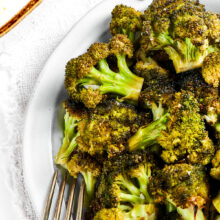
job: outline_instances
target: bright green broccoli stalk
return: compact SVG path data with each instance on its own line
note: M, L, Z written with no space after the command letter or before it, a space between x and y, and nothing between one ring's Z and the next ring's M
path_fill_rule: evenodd
M141 30L142 23L142 19L141 18L142 12L138 11L137 11L133 8L123 5L118 5L113 9L112 14L112 19L110 25L110 29L111 33L113 36L117 34L123 34L127 35L132 42L134 42L136 33Z
M159 119L145 126L140 127L136 133L128 140L129 151L132 151L140 149L144 149L157 143L158 143L157 140L160 135L161 135L161 131L165 130L166 128L166 124L168 119L169 113L166 113Z
M95 108L97 104L105 100L108 95L114 95L118 97L121 101L128 100L134 103L137 103L139 96L143 83L143 78L139 77L132 73L127 64L126 57L133 57L133 47L131 41L124 35L119 34L112 38L109 44L99 43L95 43L89 48L88 52L82 55L77 58L71 60L67 63L66 70L65 86L70 97L75 101L84 103L85 106L89 108ZM116 64L118 70L114 71L111 69L107 60L110 55L115 57L117 61L117 66Z
M61 147L55 157L55 163L61 165L65 168L67 167L67 162L70 160L72 152L77 148L76 138L79 136L78 127L78 123L82 120L87 118L87 114L84 108L77 108L71 103L67 101L66 100L63 104L64 109L65 107L66 112L64 118L64 133L63 142Z

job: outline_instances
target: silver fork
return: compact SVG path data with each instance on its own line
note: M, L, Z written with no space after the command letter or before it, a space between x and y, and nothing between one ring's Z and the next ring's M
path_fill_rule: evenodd
M53 176L47 198L44 209L43 215L41 220L47 220L49 216L50 212L51 205L53 197L55 187L58 174L58 171L56 170ZM59 189L59 193L58 198L56 203L56 207L54 217L53 219L55 220L59 220L60 218L61 209L62 205L65 188L67 178L67 174L64 174L63 180L62 181L61 186ZM74 179L72 184L68 198L68 202L66 211L65 220L70 220L74 197L76 183L76 179ZM83 201L85 185L84 181L82 181L80 186L80 190L79 192L77 208L76 213L76 220L81 220L82 218L82 213Z

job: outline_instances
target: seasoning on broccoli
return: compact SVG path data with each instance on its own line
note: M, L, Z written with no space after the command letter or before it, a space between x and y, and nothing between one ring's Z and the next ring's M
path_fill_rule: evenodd
M220 35L218 31L220 27L220 20L218 16L214 14L210 15L206 12L203 5L198 3L198 1L188 1L182 0L178 1L172 0L157 0L152 3L144 13L140 44L141 42L141 47L145 52L157 50L164 50L173 62L176 72L178 73L201 67L206 56L211 52L219 50L218 46L215 45L220 39Z
M143 78L139 77L132 73L127 64L126 57L133 57L133 47L131 42L126 35L118 34L112 38L108 44L102 43L94 43L88 50L88 52L80 56L69 61L66 66L65 86L69 96L76 102L82 102L88 108L95 108L97 104L104 101L109 95L115 95L121 101L125 100L137 103L143 83ZM114 56L117 60L117 67L118 71L113 71L109 66L107 59L110 56Z
M142 17L141 19L142 13L143 12L137 11L133 8L123 5L116 5L112 12L112 19L110 25L110 30L112 35L123 34L127 35L132 42L134 42L136 34L141 30L142 24Z

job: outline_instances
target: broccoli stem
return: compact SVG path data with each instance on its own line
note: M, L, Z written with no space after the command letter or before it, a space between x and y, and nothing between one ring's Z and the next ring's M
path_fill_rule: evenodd
M163 109L162 104L163 103L159 102L159 105L155 104L156 103L151 103L151 108L153 116L153 121L155 121L159 119L163 116L164 112L164 107Z
M140 194L140 192L138 188L129 180L121 175L120 176L117 180L116 183L120 186L124 187L125 188L131 193L134 195L139 196Z
M136 134L131 137L128 141L129 151L135 151L133 150L143 149L157 143L157 139L160 135L162 130L165 130L166 128L167 118L169 115L169 113L164 114L159 120L153 122L145 126L140 127L136 133Z
M151 203L153 201L151 197L148 192L149 176L152 175L148 173L152 173L151 172L150 168L151 169L147 164L146 166L141 168L140 170L141 174L138 178L137 176L138 184L139 182L140 192L145 196L145 200L147 203Z
M191 206L191 207L184 209L183 209L179 207L177 207L177 211L180 216L181 214L182 219L185 220L204 220L206 219L203 213L200 209L195 210L195 207Z
M76 120L67 113L66 113L64 117L65 124L65 128L64 133L63 143L58 153L56 154L55 159L55 163L61 165L65 168L66 168L66 164L71 154L76 147L77 146L76 139L79 135L78 131L77 133L76 130L77 124L77 120Z
M128 37L132 43L135 41L135 33L130 31L125 30L127 29L122 29L122 33L128 36Z
M89 203L93 197L95 192L95 185L97 181L97 178L93 176L91 172L89 171L80 171L80 172L83 176L85 182L86 192L87 197L87 201L85 201L85 204L89 204Z
M137 76L130 71L127 65L126 60L126 56L122 55L117 55L118 62L119 72L114 72L110 69L108 64L106 60L102 59L104 60L99 61L99 69L92 67L91 71L90 72L85 78L81 79L79 83L82 85L91 85L91 79L94 79L96 83L96 85L100 86L98 90L99 90L101 94L111 93L116 94L122 96L122 99L125 100L127 99L130 100L137 102L139 97L140 92L142 88L143 82L143 78Z
M175 69L177 73L183 72L188 70L198 68L202 66L203 61L205 57L208 53L208 49L203 48L205 52L203 53L200 52L200 48L198 48L192 44L191 40L188 37L187 39L186 37L185 42L179 42L179 41L174 44L170 46L166 46L164 49L169 56L170 58L173 62ZM206 46L205 44L204 47Z
M121 202L129 202L135 204L140 204L144 203L144 200L142 199L138 196L130 194L124 192L120 192L119 197Z

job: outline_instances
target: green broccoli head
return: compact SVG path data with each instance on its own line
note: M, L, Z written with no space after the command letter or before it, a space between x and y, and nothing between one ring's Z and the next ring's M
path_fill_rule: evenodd
M157 219L157 213L158 211L155 205L153 204L146 204L148 205L142 204L137 204L139 205L134 205L134 207L128 211L120 209L120 208L101 209L99 212L98 211L93 219L94 220L129 220L140 220L144 219L155 220Z
M212 164L213 168L211 168L210 175L214 178L218 180L220 180L220 150L218 150L215 155L213 159L212 160Z
M63 102L63 106L66 112L64 118L64 135L62 145L55 157L55 163L59 165L62 165L65 169L67 166L67 164L71 157L72 152L77 148L77 145L76 140L79 135L78 126L81 122L82 121L88 119L88 114L84 107L77 106L73 103L71 101L67 100L68 101Z
M110 25L110 30L112 35L123 34L127 35L132 42L136 39L135 38L136 33L140 31L142 26L142 17L141 19L142 13L143 12L137 11L133 8L123 5L118 5L113 9L112 14L112 19Z
M175 93L175 83L172 81L168 79L158 79L156 80L152 80L146 83L146 87L141 93L139 101L141 106L152 111L153 119L155 121L161 118L168 109L169 104L173 98L173 97Z
M167 163L173 163L180 160L185 159L190 163L195 164L197 163L205 165L210 162L215 152L215 148L211 140L208 136L208 132L205 130L205 126L204 121L202 117L199 113L200 109L197 101L192 93L183 90L175 94L175 98L171 103L169 113L170 113L169 120L166 127L166 130L162 131L161 134L157 140L164 150L161 155L162 159Z
M164 203L168 202L172 204L182 218L187 220L192 219L205 219L205 211L203 214L203 208L208 208L209 196L209 189L208 180L206 175L206 171L204 167L200 165L193 165L182 163L183 164L167 165L161 170L158 170L156 175L153 178L150 184L151 193L157 203Z
M203 77L208 84L212 85L212 86L217 88L219 86L220 78L220 52L212 52L214 53L210 53L205 59L203 63L202 69L202 73Z
M109 100L104 103L99 105L94 109L90 110L88 119L85 123L81 130L80 135L77 139L77 142L81 151L86 152L101 159L102 157L106 158L106 153L108 158L112 157L119 154L126 149L127 139L137 131L139 127L145 123L149 120L147 114L142 112L138 112L132 105L121 103L117 101L113 100Z
M77 177L79 173L83 176L85 183L88 203L91 200L95 193L95 185L99 176L101 175L101 167L97 161L89 155L85 153L78 152L73 154L67 164L67 169L72 177L77 178Z
M219 17L213 14L209 16L206 12L203 5L200 4L196 1L183 0L175 1L162 0L160 1L154 1L144 13L143 24L141 35L141 47L147 52L151 50L164 50L169 56L173 63L177 73L196 68L201 67L204 59L212 50L220 50L216 46L216 42L212 41L213 36L219 36L218 30L220 27ZM212 29L212 31L208 29Z
M150 196L148 191L148 187L152 174L157 166L153 157L146 152L140 151L134 152L125 152L111 159L104 162L102 173L101 181L98 187L97 193L97 197L98 203L103 208L109 208L116 207L130 209L132 208L134 204L147 204L153 202L152 198Z
M118 97L122 101L127 100L137 104L138 99L143 83L143 78L137 76L133 74L127 65L126 57L133 57L133 47L131 41L124 35L118 34L112 38L108 44L100 43L96 43L91 46L86 53L69 61L66 66L65 86L69 96L71 98L76 102L81 102L88 108L95 108L97 104L101 103L108 97L113 95ZM111 56L116 57L117 62L116 66L118 71L114 72L109 66L107 58Z

